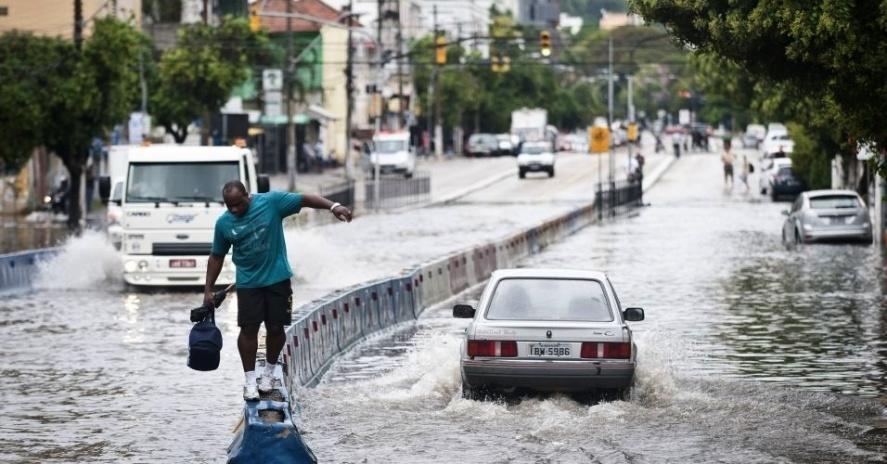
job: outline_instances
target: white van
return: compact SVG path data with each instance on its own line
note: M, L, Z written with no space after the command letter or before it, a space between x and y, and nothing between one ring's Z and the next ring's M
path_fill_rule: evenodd
M402 174L407 178L411 178L415 172L416 160L416 155L410 144L410 134L406 132L384 132L373 136L372 144L368 146L369 158L367 167L370 176L374 176L378 164L378 169L381 174L392 173Z
M268 176L257 176L251 153L247 148L223 147L157 145L141 147L119 147L125 154L125 175L121 180L120 194L110 198L112 206L118 209L120 217L115 227L120 237L120 248L123 264L123 278L126 283L138 286L203 286L205 282L206 262L211 249L216 219L226 210L221 194L223 185L230 180L240 180L252 194L269 191ZM228 255L216 284L223 285L235 282L234 265ZM103 177L100 181L100 194L104 200L111 196L111 177Z

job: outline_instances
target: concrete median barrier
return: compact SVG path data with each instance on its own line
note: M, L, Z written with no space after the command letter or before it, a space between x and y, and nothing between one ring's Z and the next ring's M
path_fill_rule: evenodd
M16 292L26 290L31 288L38 273L39 263L40 263L56 255L60 250L56 248L26 251L2 255L0 255L0 294Z

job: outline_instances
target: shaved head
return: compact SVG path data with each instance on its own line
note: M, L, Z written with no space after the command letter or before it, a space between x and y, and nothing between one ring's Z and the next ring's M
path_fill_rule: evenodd
M243 183L237 180L233 180L226 183L222 190L224 202L229 212L238 217L242 216L248 211L250 203L250 197Z

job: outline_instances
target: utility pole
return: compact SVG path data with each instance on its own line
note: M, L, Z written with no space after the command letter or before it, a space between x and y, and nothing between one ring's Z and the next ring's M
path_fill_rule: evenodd
M429 80L427 99L427 107L425 110L427 123L428 143L428 154L431 153L434 142L434 99L433 101L435 81L436 65L432 64ZM434 39L436 43L438 33L437 26L437 14L436 3L433 8L434 19L433 32Z
M74 0L74 28L73 37L75 48L78 52L82 49L83 35L83 9L82 0Z
M434 91L434 95L435 105L434 109L435 113L434 140L435 154L437 158L441 158L443 154L443 132L441 124L441 103L439 97L439 92ZM435 3L433 13L435 36L436 38L439 31L438 32L437 11L437 6ZM436 79L437 70L439 69L440 65L435 64L434 67L435 72L432 73L432 80Z
M633 97L633 78L630 74L627 78L627 119L630 125L634 124L635 120L634 116ZM628 141L628 160L627 169L630 174L631 163L631 159L633 155L633 142L630 138Z
M379 106L375 121L374 134L374 138L377 138L382 129L382 117L384 113L384 107L381 94L383 71L385 55L382 39L383 4L384 0L378 0L377 37L378 68L376 78L376 86L375 91L378 98ZM374 202L374 206L377 211L381 208L380 188L381 180L381 160L374 146L375 156L375 160L371 153L371 160L374 170L373 180L374 192L373 198Z
M293 79L292 66L292 55L293 51L292 36L292 0L285 0L287 17L286 20L287 33L286 40L286 55L284 71L284 84L286 88L286 103L285 107L287 115L287 160L288 182L288 190L292 192L296 190L296 173L297 169L296 142L295 128L293 119L292 96Z
M398 129L401 129L405 122L404 117L403 84L404 85L402 64L403 60L403 47L402 24L401 15L402 11L401 4L401 0L397 0L397 61L398 83Z
M612 130L613 114L613 96L614 92L613 73L613 49L612 36L609 40L608 53L608 130ZM611 136L611 141L609 149L609 159L608 165L609 169L608 174L608 180L610 184L613 184L615 180L615 154Z
M345 164L346 177L349 181L353 178L352 165L351 167L352 137L353 90L354 86L353 79L353 52L351 20L353 11L353 0L349 0L348 7L348 15L346 19L348 27L347 37L346 68L346 91L347 95L346 114L346 141Z

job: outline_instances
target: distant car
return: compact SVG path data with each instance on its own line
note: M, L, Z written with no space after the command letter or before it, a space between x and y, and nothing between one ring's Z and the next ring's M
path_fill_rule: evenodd
M760 146L762 155L765 156L771 155L778 152L788 153L792 153L794 148L794 142L787 133L780 133L768 133L764 140Z
M872 244L873 232L868 209L860 196L855 192L847 190L816 190L802 193L795 201L790 211L782 211L787 216L783 225L782 238L785 243L803 243L829 241L853 241Z
M517 158L519 173L519 178L524 179L528 172L547 172L549 177L554 177L555 173L555 156L553 152L551 142L524 142L521 146L519 154Z
M469 137L467 145L467 153L471 156L479 157L482 156L489 156L496 153L499 149L499 142L496 136L492 134L482 133L475 133Z
M482 294L477 310L467 305L456 305L453 310L454 317L473 318L466 330L461 347L460 365L463 397L477 400L497 391L512 391L518 388L540 391L581 392L609 390L625 397L632 385L637 358L637 351L628 321L643 321L645 312L640 308L628 308L624 310L606 274L602 272L584 271L528 269L495 271Z
M757 149L763 141L766 134L766 130L765 126L758 124L749 124L747 127L745 132L742 137L742 144L744 148L753 148Z
M369 150L366 167L370 176L375 176L376 164L381 174L393 173L400 174L407 178L411 178L415 172L416 160L415 152L410 143L410 136L408 132L384 132L374 136L371 144L367 145Z
M514 156L516 148L512 142L512 138L510 134L499 134L495 136L497 143L495 153L497 155Z
M792 169L792 163L790 158L776 158L771 160L769 164L765 163L762 167L760 179L761 195L769 195L773 200L777 200L781 196L793 196L801 193L804 189L804 184Z

